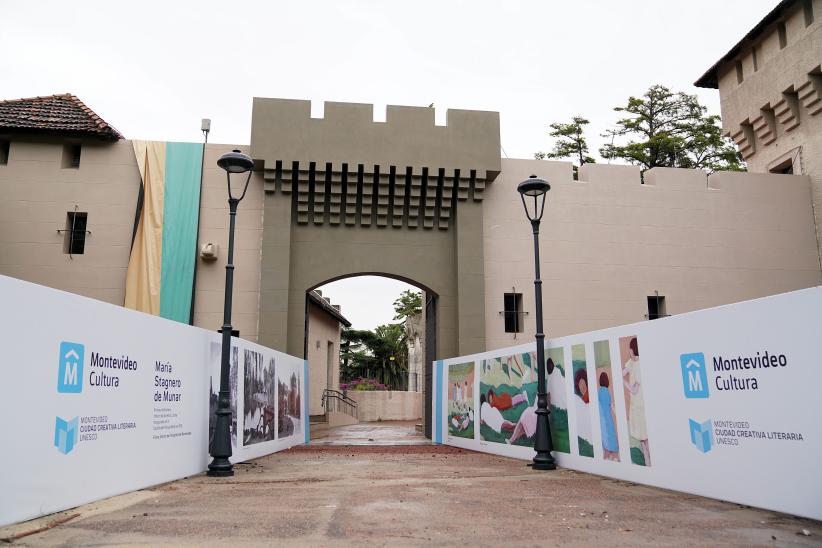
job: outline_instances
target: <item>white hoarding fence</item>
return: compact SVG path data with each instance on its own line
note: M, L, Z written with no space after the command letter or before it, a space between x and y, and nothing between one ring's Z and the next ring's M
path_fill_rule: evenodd
M822 286L771 297L614 328L545 341L552 440L558 465L568 468L822 520L822 477L815 463L822 454L822 352L816 347L822 333ZM435 362L433 410L435 442L522 459L532 459L535 425L537 367L534 343Z
M209 418L213 413L219 388L221 336L216 333L0 275L3 396L0 400L2 450L0 456L0 525L21 521L128 491L143 488L205 471L208 462ZM232 463L254 458L308 441L307 398L307 362L235 337L231 350Z

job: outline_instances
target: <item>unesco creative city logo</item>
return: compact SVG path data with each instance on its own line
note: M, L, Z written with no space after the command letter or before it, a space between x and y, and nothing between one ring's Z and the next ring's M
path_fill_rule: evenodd
M60 345L58 376L58 392L65 393L82 393L83 375L84 351L84 345L72 342L62 341Z
M712 449L714 441L712 433L712 421L708 420L701 423L689 418L690 436L691 442L697 449L703 453L707 453Z
M64 420L58 416L56 419L54 440L54 444L61 453L66 454L72 451L76 444L79 430L78 426L79 418L75 417L69 420Z
M680 359L682 376L685 398L708 398L709 394L707 374L704 353L699 353L681 354Z

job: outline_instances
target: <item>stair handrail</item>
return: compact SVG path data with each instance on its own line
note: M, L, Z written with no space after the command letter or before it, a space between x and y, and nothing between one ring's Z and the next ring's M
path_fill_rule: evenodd
M322 405L325 409L327 414L330 411L341 412L358 419L358 409L357 402L338 390L330 389L324 389L322 396Z

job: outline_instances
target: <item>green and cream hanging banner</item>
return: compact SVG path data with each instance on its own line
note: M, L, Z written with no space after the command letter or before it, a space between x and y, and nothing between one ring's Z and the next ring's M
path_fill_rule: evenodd
M200 186L203 144L134 140L133 145L142 180L141 203L127 273L125 307L188 324L191 312L199 214Z

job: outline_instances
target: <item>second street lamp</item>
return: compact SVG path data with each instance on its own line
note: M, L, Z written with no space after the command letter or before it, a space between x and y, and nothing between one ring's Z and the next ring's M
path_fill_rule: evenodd
M216 164L226 171L228 189L230 217L228 254L226 268L224 311L224 321L222 327L222 337L220 387L217 405L214 435L210 449L213 460L208 466L208 475L214 477L234 476L233 467L229 459L232 455L230 427L231 422L230 389L229 379L230 371L230 353L232 329L231 322L234 265L233 264L234 238L236 214L238 204L244 198L248 188L254 163L252 159L238 150L234 150L221 156ZM239 174L242 181L242 174L248 172L241 194L237 197L232 189L231 178L232 174Z
M539 241L539 227L544 211L546 195L550 188L549 183L532 175L530 178L520 183L517 188L527 215L532 227L534 242L535 270L535 284L536 349L538 373L537 400L537 421L534 445L535 454L532 464L533 468L539 470L552 470L556 468L556 464L551 454L552 448L546 382L546 365L544 353L544 343L541 281L540 274Z

